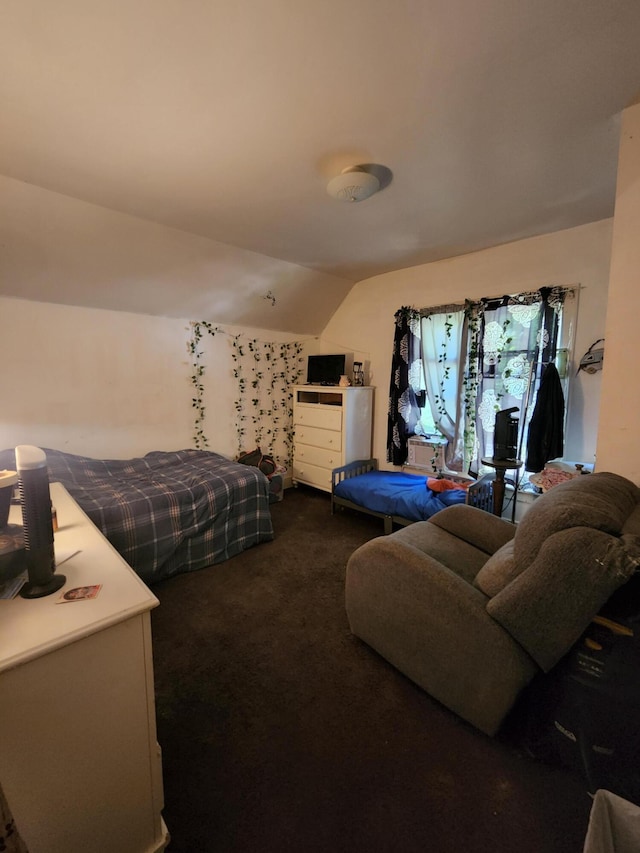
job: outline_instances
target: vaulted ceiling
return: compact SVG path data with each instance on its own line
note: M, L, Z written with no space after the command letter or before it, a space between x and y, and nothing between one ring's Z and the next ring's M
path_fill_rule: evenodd
M376 274L609 217L613 214L620 114L640 90L640 2L636 0L303 0L55 0L4 0L0 8L0 174L10 179L0 204L0 294L263 326L265 295L275 295L277 308L265 326L319 332L354 282ZM347 165L382 164L392 173L380 192L359 203L337 202L326 193L326 183ZM104 207L126 237L117 238L104 259L105 225L92 206ZM143 229L149 248L132 262L129 243L138 247ZM74 240L84 261L71 263ZM95 217L95 234L85 223Z

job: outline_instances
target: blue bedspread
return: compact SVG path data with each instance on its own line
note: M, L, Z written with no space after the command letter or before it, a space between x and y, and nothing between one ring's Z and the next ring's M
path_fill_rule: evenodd
M335 495L368 509L387 515L394 515L414 521L426 520L438 511L454 504L466 503L466 491L462 489L452 489L437 493L427 487L427 477L394 471L371 471L364 474L342 480L334 489Z

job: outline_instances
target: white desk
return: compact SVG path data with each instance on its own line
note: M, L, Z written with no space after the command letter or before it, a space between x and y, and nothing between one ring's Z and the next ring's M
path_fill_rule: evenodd
M156 733L150 611L159 601L96 528L60 484L51 483L51 497L57 511L59 529L54 538L56 562L79 550L58 570L68 578L62 590L40 599L0 600L0 781L22 837L31 853L157 853L167 845L167 832L160 813L163 806L161 758ZM71 587L103 584L96 599L57 604L59 597ZM12 507L10 521L21 523L19 507Z

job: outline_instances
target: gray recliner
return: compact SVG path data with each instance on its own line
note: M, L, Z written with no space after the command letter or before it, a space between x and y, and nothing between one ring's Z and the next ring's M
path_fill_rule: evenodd
M541 671L549 671L572 646L615 590L628 580L640 564L640 490L634 483L616 474L605 472L582 476L557 486L538 498L517 526L469 505L451 506L430 518L364 544L348 560L346 578L346 607L351 631L437 700L490 736L496 733L524 687Z

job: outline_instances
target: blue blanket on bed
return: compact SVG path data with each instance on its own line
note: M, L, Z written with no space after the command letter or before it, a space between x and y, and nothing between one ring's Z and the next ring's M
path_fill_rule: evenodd
M466 491L462 489L452 489L437 493L427 487L427 477L394 471L371 471L364 474L345 479L338 483L333 491L335 495L367 509L387 515L394 515L414 521L425 520L440 510L455 504L466 503Z

